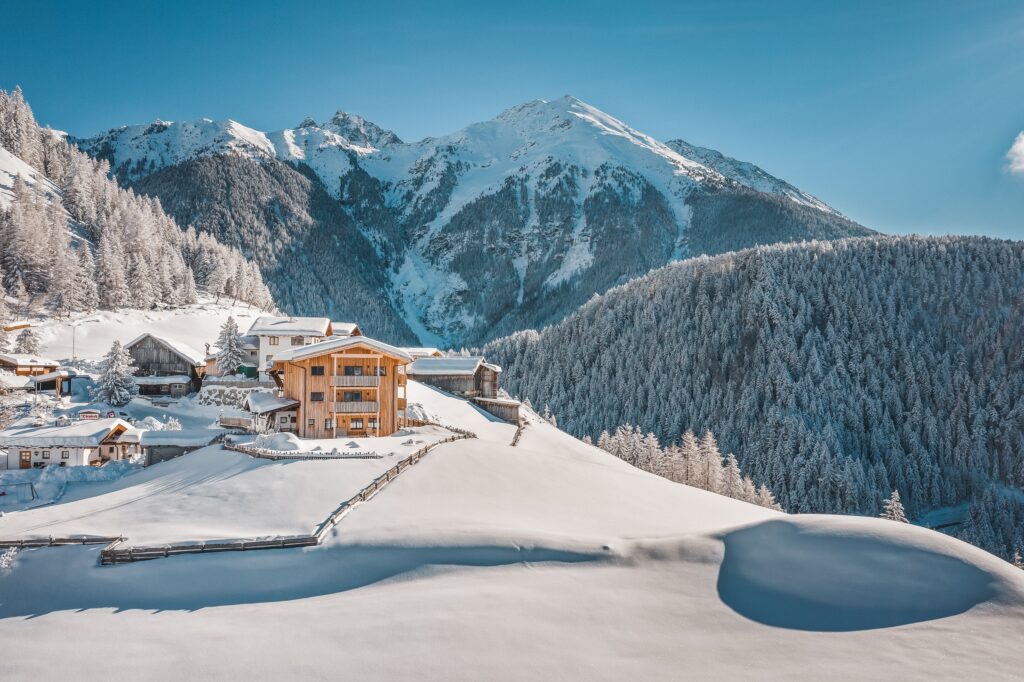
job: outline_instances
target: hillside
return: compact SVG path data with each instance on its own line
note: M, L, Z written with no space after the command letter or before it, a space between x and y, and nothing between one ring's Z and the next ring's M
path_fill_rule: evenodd
M344 674L353 678L506 679L738 678L781 679L828 676L832 679L961 677L1012 678L1024 661L1016 646L1017 624L1024 615L1024 573L982 551L931 531L882 520L780 514L647 475L541 422L530 423L516 448L509 445L512 426L492 425L467 404L411 381L412 398L453 424L477 430L480 438L443 445L342 521L326 544L313 548L205 554L100 568L96 548L77 546L18 551L0 572L0 636L10 651L0 659L0 670L9 679L108 679L112 646L121 652L117 674L151 679L212 678L274 679ZM63 515L85 531L119 518L151 536L159 531L161 501L170 503L166 528L180 533L183 518L192 518L198 533L257 528L264 515L271 530L319 505L330 508L325 483L360 474L365 462L250 462L214 446L127 476L115 483L80 484L56 505L0 517L0 534ZM40 655L33 643L69 631L59 656ZM302 502L282 517L279 507L291 497Z
M898 490L911 516L918 517L933 509L971 504L964 523L952 532L1007 558L1024 545L1024 505L1016 492L1024 486L1022 349L1024 345L1024 244L977 238L873 238L762 248L676 263L598 297L564 321L540 332L523 332L486 345L486 356L504 366L503 383L510 392L550 410L568 432L593 438L627 423L654 434L664 443L678 442L683 431L713 431L723 452L733 452L754 483L767 485L787 511L877 515L891 490Z
M529 102L445 136L409 143L360 117L340 112L322 124L307 118L299 127L264 134L233 121L160 122L118 128L75 143L94 157L108 161L117 179L161 200L179 220L190 222L255 256L282 306L295 313L318 313L328 305L344 306L329 282L334 277L353 279L349 260L372 245L377 257L358 255L361 272L351 288L386 286L384 301L423 343L456 346L559 320L596 294L684 255L711 253L779 241L864 235L870 232L810 195L752 166L701 148L665 145L574 97ZM268 248L287 260L289 252L324 263L301 292L293 291L294 275ZM283 176L282 161L310 185L299 192L245 192L268 185L267 176ZM226 197L218 177L228 177L238 196ZM324 204L326 196L336 201L350 221ZM392 319L380 324L391 333L404 333ZM332 236L304 242L307 230Z
M19 88L11 93L0 92L0 204L0 322L13 316L27 316L41 310L63 317L75 312L132 307L147 309L194 303L202 289L214 296L224 294L268 310L274 306L259 270L249 264L239 252L210 237L180 228L161 208L159 202L122 188L107 176L108 166L87 156L51 130L39 127ZM15 298L17 311L9 312L5 297Z

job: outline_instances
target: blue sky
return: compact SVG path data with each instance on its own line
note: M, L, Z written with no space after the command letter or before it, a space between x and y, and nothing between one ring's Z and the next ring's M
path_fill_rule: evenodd
M322 120L338 109L359 113L410 140L451 132L525 100L573 94L661 140L677 137L753 162L813 193L867 226L893 233L981 233L1024 240L1024 173L1010 173L1006 153L1024 125L1024 4L1007 2L799 2L793 1L625 2L204 2L121 3L32 1L6 5L0 32L3 55L0 89L21 84L40 121L81 136L119 125L156 119L231 118L265 131L295 125L308 115Z

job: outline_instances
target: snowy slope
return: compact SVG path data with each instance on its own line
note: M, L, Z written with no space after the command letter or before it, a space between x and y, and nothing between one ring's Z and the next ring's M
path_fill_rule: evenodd
M677 139L666 142L666 146L687 158L698 161L729 179L753 190L786 198L796 203L820 210L824 212L840 215L837 211L812 195L784 181L769 174L761 168L751 163L728 157L715 150L690 144L682 140Z
M219 304L208 298L196 304L168 310L136 310L102 311L86 314L73 314L69 319L55 318L34 322L33 327L41 342L41 353L61 361L69 361L73 355L81 360L99 360L108 350L115 339L124 344L145 333L152 333L163 338L203 351L207 343L214 344L221 326L229 316L233 316L241 330L245 331L264 312L245 305L233 305L226 299Z
M5 208L9 205L13 195L11 190L15 179L19 174L29 187L35 187L39 182L43 183L42 189L51 197L59 196L60 192L56 185L37 171L2 147L0 147L0 208Z
M877 519L785 515L675 484L643 473L542 423L532 423L516 448L509 445L507 429L481 429L481 439L443 445L344 520L324 547L187 556L113 567L97 567L97 548L73 547L20 551L0 574L0 671L7 679L110 679L110 655L116 646L118 676L154 679L294 679L299 678L416 679L1012 679L1024 663L1017 640L1024 611L1024 573L982 551L931 531ZM472 406L434 391L417 391L416 398L432 411L484 427ZM220 500L226 516L246 510L246 524L276 523L281 510L226 494ZM262 475L282 472L277 486L296 485L307 463L260 465ZM41 655L36 644L66 634L58 656ZM153 507L170 492L140 485L137 492L153 495ZM194 456L176 461L186 477L189 463L203 460Z

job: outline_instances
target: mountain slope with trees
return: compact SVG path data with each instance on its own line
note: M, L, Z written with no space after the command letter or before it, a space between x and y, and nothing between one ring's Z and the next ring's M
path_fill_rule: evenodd
M97 309L138 308L194 303L199 289L269 309L275 306L259 271L236 250L224 246L210 235L182 229L164 212L158 200L122 188L109 178L108 164L90 158L49 129L39 127L19 88L10 93L0 91L0 241L5 246L0 254L0 287L26 309L43 303L59 314Z
M504 368L503 383L509 391L551 410L564 430L592 439L625 423L654 434L663 443L677 443L686 430L714 432L723 451L733 452L754 483L767 485L787 511L879 515L886 499L897 489L909 516L916 519L929 510L971 503L966 521L954 532L1008 559L1024 542L1024 291L1024 244L980 238L901 238L879 237L766 247L675 263L594 298L576 313L541 332L524 331L488 344L483 351Z
M479 342L521 329L557 322L594 295L683 256L718 252L780 241L838 238L872 233L815 198L751 165L694 146L693 158L642 133L576 98L564 97L551 102L531 101L446 136L409 143L361 118L340 112L327 122L303 121L297 128L265 133L231 121L164 122L121 127L75 143L92 155L109 161L118 180L161 200L173 216L253 255L282 307L294 313L347 315L350 308L365 312L371 332L400 341L413 334L424 343L451 346ZM298 283L293 269L300 263L314 264L315 274Z

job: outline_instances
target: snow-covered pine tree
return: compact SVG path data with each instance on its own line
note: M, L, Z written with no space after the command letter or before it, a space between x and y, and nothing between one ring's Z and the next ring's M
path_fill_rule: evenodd
M233 317L229 316L221 328L216 344L219 348L216 359L218 370L223 376L236 373L244 359L245 355L238 327Z
M721 488L721 493L726 496L736 499L743 499L743 495L744 487L743 478L738 461L734 454L730 453L726 457L726 463L722 473Z
M100 364L100 374L93 395L94 400L116 406L126 405L137 393L137 386L134 375L134 362L130 354L121 345L116 339Z
M31 328L26 328L18 334L15 344L14 352L18 354L24 354L31 355L39 352L39 342L38 337L33 333Z
M898 490L893 490L890 496L885 502L883 506L883 510L880 517L890 520L905 523L909 523L905 513Z

